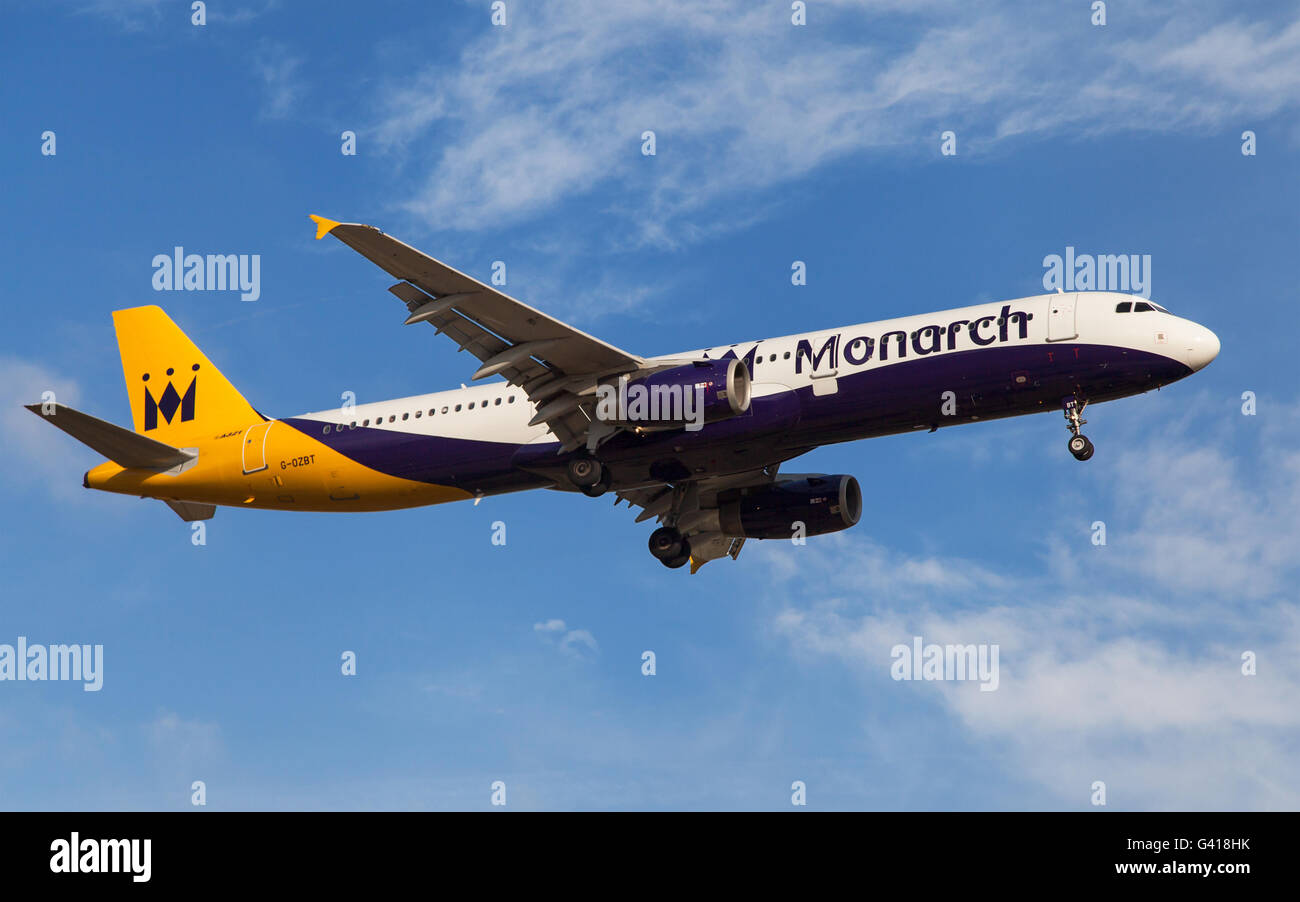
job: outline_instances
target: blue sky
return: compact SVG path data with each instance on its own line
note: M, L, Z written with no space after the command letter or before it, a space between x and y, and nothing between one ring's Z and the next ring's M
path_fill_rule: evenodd
M1300 805L1300 610L1293 590L1300 567L1300 422L1294 360L1300 196L1300 21L1293 3L1111 3L1105 27L1090 25L1088 4L809 3L807 26L791 26L789 3L507 2L507 26L492 27L489 2L371 4L209 3L206 26L191 26L188 2L10 3L3 14L6 328L0 347L3 563L0 640L104 645L104 689L57 683L0 683L0 808L189 809L191 781L206 781L209 809L487 809L493 780L506 781L509 809L787 808L797 779L814 809L1089 809L1093 781L1106 782L1108 808L1294 808ZM1044 256L1065 252L1151 254L1154 300L1217 331L1224 351L1207 370L1164 391L1088 409L1097 455L1084 466L1068 456L1062 418L1046 415L819 449L796 469L857 475L867 499L859 526L800 548L765 541L691 576L659 566L644 550L649 528L609 501L541 492L397 513L329 516L219 510L201 548L166 507L79 488L96 456L19 408L47 391L97 417L130 422L109 312L159 303L260 410L275 416L447 388L466 381L473 365L429 329L405 329L384 274L336 242L313 242L309 212L373 224L482 279L505 260L509 292L633 352L653 354L1040 293ZM1001 687L892 681L889 648L912 638L1000 645ZM261 254L261 299L216 292L154 293L150 260L180 244L191 252ZM357 652L358 676L339 674L341 651ZM808 285L790 285L791 261L808 263ZM957 133L957 156L939 154L942 131ZM357 133L357 155L340 154L342 131ZM643 130L656 131L657 155L640 154ZM657 675L641 675L642 651L656 652ZM1257 654L1257 676L1239 673L1245 650ZM490 544L494 520L508 525L505 547ZM1256 132L1257 155L1241 154L1243 130ZM1090 542L1095 520L1107 523L1107 546ZM57 154L41 155L44 131L55 131Z

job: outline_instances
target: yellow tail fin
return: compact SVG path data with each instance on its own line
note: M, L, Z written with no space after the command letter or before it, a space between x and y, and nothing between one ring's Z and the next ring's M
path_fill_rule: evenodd
M263 419L173 321L158 306L144 306L114 312L113 316L135 431L176 447L193 444L223 430L241 428Z

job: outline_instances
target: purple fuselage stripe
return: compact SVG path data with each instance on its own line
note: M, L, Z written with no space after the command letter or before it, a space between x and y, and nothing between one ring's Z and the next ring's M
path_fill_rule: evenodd
M834 393L815 395L811 386L755 398L746 414L707 425L697 432L675 431L638 436L623 432L601 446L598 456L609 466L618 484L642 483L672 472L734 472L784 460L818 445L1058 409L1062 398L1079 388L1093 404L1147 391L1188 376L1193 371L1181 362L1156 354L1119 347L1077 344L1047 345L1035 344L938 354L840 376ZM282 421L367 467L393 476L491 494L544 486L553 481L533 471L558 472L567 458L557 454L558 442L522 445L406 433L396 429L354 428L324 434L322 422L292 417ZM943 414L945 391L955 395L956 415ZM761 365L755 379L761 384L766 376ZM458 424L474 413L456 415Z

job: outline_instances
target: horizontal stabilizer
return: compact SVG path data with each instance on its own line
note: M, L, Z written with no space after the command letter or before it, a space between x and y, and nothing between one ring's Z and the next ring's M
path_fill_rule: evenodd
M167 469L194 460L195 455L78 411L58 403L51 405L33 404L25 405L28 409L105 457L125 468ZM49 413L43 412L46 407L51 408Z
M216 510L216 505L196 502L165 500L166 504L186 522L211 519L214 515Z

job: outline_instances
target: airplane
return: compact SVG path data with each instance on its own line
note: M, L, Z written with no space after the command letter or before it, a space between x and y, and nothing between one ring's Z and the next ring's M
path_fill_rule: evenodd
M366 224L342 223L313 215L317 240L332 235L398 280L387 289L407 306L406 324L427 323L480 361L468 387L275 419L256 410L160 308L146 305L112 313L135 429L128 430L55 402L27 407L108 459L83 475L86 488L163 500L186 522L211 518L218 505L277 510L358 512L392 510L546 487L597 497L609 492L658 524L648 541L650 553L670 569L738 556L747 539L786 539L841 531L859 522L862 493L852 474L781 474L781 465L822 445L1061 409L1069 432L1068 449L1081 462L1093 457L1094 445L1081 431L1085 407L1166 386L1204 368L1219 354L1220 342L1212 331L1140 296L1107 292L1063 292L650 357L619 349L532 308Z

